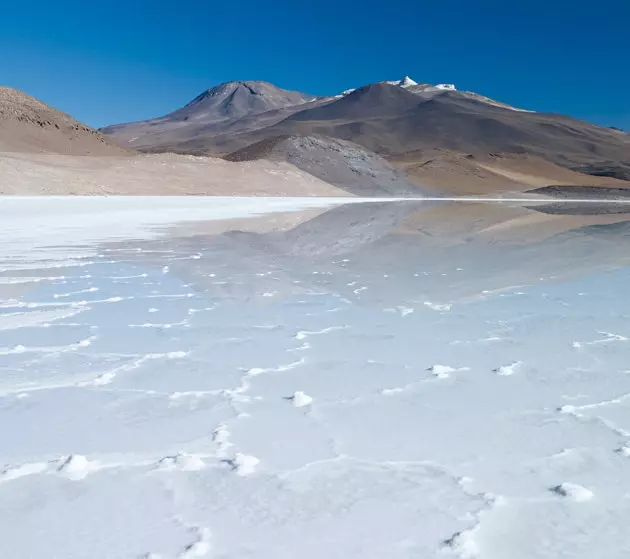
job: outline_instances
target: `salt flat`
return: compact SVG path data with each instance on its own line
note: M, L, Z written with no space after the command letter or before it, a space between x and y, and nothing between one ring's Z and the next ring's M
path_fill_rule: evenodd
M520 205L398 201L357 204L344 200L190 199L177 201L94 199L63 207L43 199L1 199L0 307L0 558L71 558L365 559L450 557L463 559L622 558L630 553L630 386L629 215L546 215Z

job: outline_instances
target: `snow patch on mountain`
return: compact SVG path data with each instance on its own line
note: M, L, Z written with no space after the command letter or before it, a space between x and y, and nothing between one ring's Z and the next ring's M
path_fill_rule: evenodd
M418 83L408 76L398 80L385 80L387 81L377 82L401 87L415 94L423 94L438 93L444 91L457 91L466 97L488 104L499 107L516 111L525 112L533 112L524 109L520 109L494 100L484 96L468 91L459 91L454 84L445 83L437 84ZM335 96L332 98L339 99L344 97L357 90L352 88L343 91L342 93Z
M415 81L408 76L406 76L400 80L392 81L386 81L381 83L386 83L391 85L395 85L406 88L408 87L420 85Z
M420 84L408 76L406 76L399 80L388 80L377 83L387 84L401 87L409 90L415 93L437 91L445 90L450 91L457 91L457 90L454 84L438 84L434 85L430 84ZM335 96L335 98L341 98L357 90L356 88L352 88L343 91L341 94Z

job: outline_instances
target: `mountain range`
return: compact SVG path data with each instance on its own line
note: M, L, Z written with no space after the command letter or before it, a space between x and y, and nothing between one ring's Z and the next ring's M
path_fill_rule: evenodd
M327 97L315 97L304 93L283 90L266 82L238 81L222 84L203 93L185 107L160 118L104 128L102 132L123 144L147 152L173 151L178 153L212 155L238 159L240 150L248 148L248 158L256 157L252 146L268 140L307 137L326 138L352 143L380 156L407 174L410 181L459 193L546 185L550 183L609 184L608 179L630 182L630 136L619 130L602 127L562 115L536 112L516 108L476 93L457 90L453 84L421 84L406 76L403 80L374 83ZM268 155L263 148L259 157Z
M167 115L146 121L104 127L102 131L137 149L145 151L174 151L186 153L226 154L251 143L249 135L258 134L259 138L276 136L276 125L282 125L288 133L301 132L296 128L289 130L290 122L312 120L353 120L399 114L415 107L422 102L447 95L453 98L477 101L486 105L516 111L525 112L471 92L460 92L451 84L420 84L408 77L401 80L380 82L356 89L349 89L336 96L317 97L303 93L281 89L269 83L260 81L237 81L221 84L202 93L185 106Z
M410 196L432 191L459 194L480 194L526 190L554 185L618 188L630 188L630 135L617 129L607 128L562 115L536 112L514 107L473 92L460 91L452 84L429 84L416 82L407 76L400 80L380 82L322 97L282 89L263 81L232 81L210 88L179 109L152 120L109 126L97 131L17 90L0 87L0 152L43 152L77 156L130 156L136 153L193 155L247 165L256 160L285 164L349 194Z

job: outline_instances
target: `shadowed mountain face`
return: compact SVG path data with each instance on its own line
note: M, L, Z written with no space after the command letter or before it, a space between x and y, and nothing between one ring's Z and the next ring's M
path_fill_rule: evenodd
M302 170L330 184L337 186L354 195L363 196L421 196L431 194L427 189L422 189L410 181L406 174L394 167L382 157L354 143L322 136L279 136L258 142L231 154L226 157L229 161L250 161L260 159L288 162Z
M94 129L18 90L7 87L0 87L0 151L9 152L47 152L71 155L121 155L132 151L124 149L113 140Z

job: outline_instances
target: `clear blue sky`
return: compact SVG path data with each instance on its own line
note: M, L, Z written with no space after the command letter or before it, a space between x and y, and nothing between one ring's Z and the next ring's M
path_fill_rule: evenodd
M366 0L354 2L350 0L59 0L13 0L0 6L0 83L19 88L95 127L158 116L181 106L212 85L234 79L264 79L279 86L319 94L331 94L353 86L409 75L417 81L433 83L455 83L458 88L471 90L517 106L544 111L561 112L600 123L630 129L630 0L530 0L526 1L458 0Z

